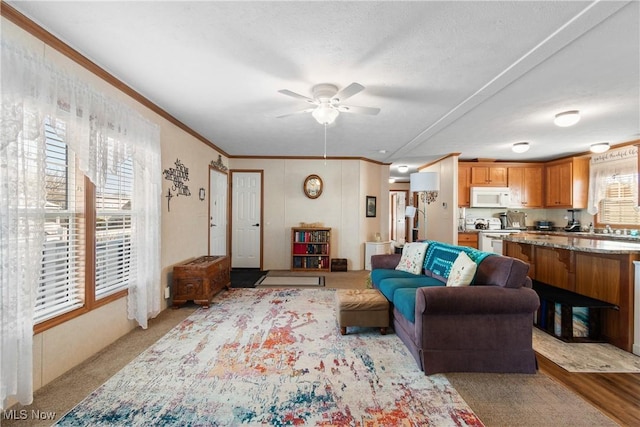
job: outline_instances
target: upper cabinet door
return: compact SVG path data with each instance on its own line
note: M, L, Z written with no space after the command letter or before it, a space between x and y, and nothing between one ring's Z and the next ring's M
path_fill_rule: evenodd
M471 166L471 186L499 186L506 187L508 182L507 179L507 167L501 166Z
M471 167L466 165L458 164L458 207L470 207L470 196L471 174Z
M545 186L545 207L552 208L581 209L586 208L588 195L588 185L589 157L575 157L553 162L546 165Z
M510 193L510 207L517 208L543 208L543 176L544 169L542 165L537 166L513 167L508 167L508 178Z

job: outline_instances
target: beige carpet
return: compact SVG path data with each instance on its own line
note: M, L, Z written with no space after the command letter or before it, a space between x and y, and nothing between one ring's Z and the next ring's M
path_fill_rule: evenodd
M568 343L560 340L534 327L533 340L534 350L570 372L613 373L640 373L640 357L620 349L610 344L602 343Z
M574 394L558 383L541 373L533 375L517 374L449 373L445 375L453 386L486 426L517 426L538 427L561 426L584 427L601 426L618 426L616 423L578 396Z
M520 375L458 373L445 375L467 403L487 426L558 426L562 425L581 426L607 426L616 424L581 398L541 373L533 375ZM36 392L34 403L26 407L16 406L11 409L50 411L56 412L58 419L173 327L191 314L197 307L188 305L177 310L166 309L156 319L152 319L147 330L136 329L82 364L68 372ZM365 288L369 271L365 271L325 273L326 288ZM28 425L35 427L51 425L51 422L30 419L28 423L20 420L1 420L2 427Z

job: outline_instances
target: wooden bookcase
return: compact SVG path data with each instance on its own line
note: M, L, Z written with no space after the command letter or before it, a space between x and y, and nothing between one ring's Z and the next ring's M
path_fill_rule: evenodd
M291 271L330 271L330 244L331 228L311 228L295 227L291 229Z

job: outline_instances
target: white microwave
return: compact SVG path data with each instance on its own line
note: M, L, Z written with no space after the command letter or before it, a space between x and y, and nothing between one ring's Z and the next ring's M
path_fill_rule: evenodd
M505 208L509 206L510 193L508 187L471 187L470 194L470 207L477 208Z

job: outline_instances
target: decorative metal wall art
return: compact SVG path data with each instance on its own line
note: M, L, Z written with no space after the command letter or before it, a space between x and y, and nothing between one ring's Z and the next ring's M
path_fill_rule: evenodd
M223 164L222 159L220 154L217 161L211 161L210 166L220 171L225 172L229 169Z
M170 168L163 171L164 178L172 182L172 187L168 189L167 197L168 201L168 211L170 211L170 206L169 204L172 197L177 197L181 195L188 196L192 196L189 187L185 185L185 181L189 181L189 169L178 159L175 160L175 168Z

